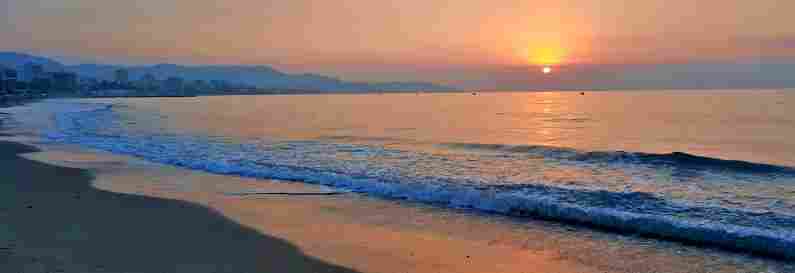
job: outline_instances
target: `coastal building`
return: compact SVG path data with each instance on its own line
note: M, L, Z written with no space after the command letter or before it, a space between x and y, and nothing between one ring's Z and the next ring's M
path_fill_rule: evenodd
M176 96L182 96L183 94L184 85L184 81L182 78L176 77L169 77L169 78L165 80L162 91L163 95Z
M197 92L206 92L210 90L211 88L209 84L206 81L202 80L196 80L192 82L192 89Z
M149 92L157 91L159 88L159 84L158 80L154 75L150 73L146 73L140 80L138 83L138 89Z
M78 88L83 95L88 95L94 90L98 89L99 83L99 82L96 78L86 77L79 77L78 82Z
M22 75L20 75L20 80L28 82L32 82L36 79L45 77L43 65L39 64L32 63L28 63L24 65Z
M0 74L3 74L0 77L0 85L2 85L2 90L4 94L11 94L16 93L17 80L18 74L15 69L5 68L0 67Z
M5 90L5 75L4 70L5 72L5 67L1 66L0 67L0 95L4 95L6 93ZM0 99L2 99L1 97Z
M154 75L150 73L145 73L141 79L141 80L145 82L153 82L157 81L157 79Z
M51 90L53 86L53 73L40 73L35 75L32 79L28 81L28 89L42 92Z
M125 85L129 84L129 74L128 70L124 69L119 69L115 71L114 75L115 83L123 85Z
M211 80L210 82L211 88L215 89L216 90L223 90L227 88L228 86L228 85L225 81L219 80Z
M66 72L55 72L51 73L52 77L52 89L56 91L75 92L78 88L78 81L76 73Z

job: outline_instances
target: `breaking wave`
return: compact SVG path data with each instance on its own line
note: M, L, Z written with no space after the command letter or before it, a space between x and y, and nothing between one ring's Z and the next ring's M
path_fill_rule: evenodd
M441 145L452 148L518 153L523 153L550 158L598 163L617 163L666 166L688 169L710 169L718 171L744 172L762 174L778 174L795 176L795 168L787 166L781 166L769 164L734 160L730 160L700 156L681 152L676 152L660 154L650 153L618 151L581 151L576 149L541 145L514 145L467 143L451 143Z
M129 130L111 105L82 105L65 109L55 116L57 130L46 135L52 141L78 144L111 152L134 156L156 162L220 174L295 181L325 185L386 198L393 198L508 215L533 217L588 225L618 231L711 245L787 258L795 258L795 216L774 212L674 201L655 193L611 190L543 184L539 181L525 180L505 183L505 178L488 176L478 171L467 173L468 166L457 159L419 152L402 151L378 146L337 143L324 141L278 141L263 139L233 141L205 136L160 134ZM602 164L608 163L633 164L769 174L792 174L793 170L788 167L701 157L682 153L656 154L621 152L584 152L566 148L539 146L519 146L472 144L442 144L450 147L512 153L545 159ZM500 153L499 157L509 157L510 163L522 158ZM476 160L490 160L485 156Z

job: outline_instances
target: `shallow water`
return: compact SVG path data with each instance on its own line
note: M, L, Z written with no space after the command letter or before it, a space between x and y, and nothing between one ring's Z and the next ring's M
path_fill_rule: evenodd
M535 221L413 203L370 198L355 193L320 197L232 196L228 193L253 192L328 192L328 188L298 183L208 174L90 150L78 149L70 145L44 145L45 152L25 156L51 164L93 170L95 187L109 191L188 201L209 207L244 225L252 227L266 234L282 236L313 256L367 272L390 272L411 267L412 272L526 272L529 267L546 272L587 273L633 273L637 272L672 273L779 273L795 271L795 264L706 248L698 248L664 241L619 235L544 221ZM323 226L320 231L312 226ZM396 241L384 238L401 238Z
M610 219L609 223L642 219L691 228L696 223L724 233L770 237L776 241L795 242L795 111L795 94L784 91L645 91L641 92L591 92L584 95L570 92L524 93L356 95L257 96L162 99L117 99L48 102L57 114L57 127L48 132L51 139L134 155L155 161L226 174L293 180L329 185L378 195L502 213L560 218L590 223Z

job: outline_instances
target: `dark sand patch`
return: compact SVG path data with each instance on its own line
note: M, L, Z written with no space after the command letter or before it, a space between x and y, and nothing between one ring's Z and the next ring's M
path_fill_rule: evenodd
M210 209L187 202L103 191L91 187L92 175L85 170L55 166L19 157L20 153L37 152L35 148L21 144L0 141L0 272L313 272L356 272L349 269L327 263L305 255L297 248L286 241L263 234L238 224Z

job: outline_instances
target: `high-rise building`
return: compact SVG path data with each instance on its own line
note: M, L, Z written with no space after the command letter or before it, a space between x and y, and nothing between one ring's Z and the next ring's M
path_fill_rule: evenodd
M168 95L181 96L183 92L183 84L184 82L182 78L174 77L169 77L164 83L163 89L164 93Z
M67 72L56 72L52 74L52 88L57 91L66 91L73 92L77 90L78 86L77 76L75 73Z
M147 82L153 82L157 80L155 76L154 75L150 73L146 73L141 79L142 81Z
M37 73L33 78L28 81L28 88L31 90L42 92L51 90L53 85L53 73Z
M159 84L157 79L154 75L150 73L146 73L141 79L139 85L140 88L146 91L154 91L158 89L159 89Z
M5 74L4 72L6 68L4 66L0 66L0 95L4 95L6 93L5 82Z
M95 78L87 77L79 77L78 79L78 83L80 91L86 93L87 95L89 90L90 91L98 89L99 85L99 81Z
M2 74L2 80L0 80L0 85L2 85L2 89L4 93L8 93L11 94L16 93L17 79L18 75L16 70L8 68L0 68L0 74Z
M115 83L120 84L125 84L125 85L129 83L129 74L128 70L124 69L119 69L115 71Z
M209 84L206 81L202 80L195 80L191 82L190 87L191 88L186 88L186 94L187 93L203 93L208 91L211 89ZM187 92L188 91L193 91L191 92Z
M20 75L20 80L28 82L32 82L36 79L44 77L44 70L43 65L39 64L32 63L28 63L24 65L22 75Z

